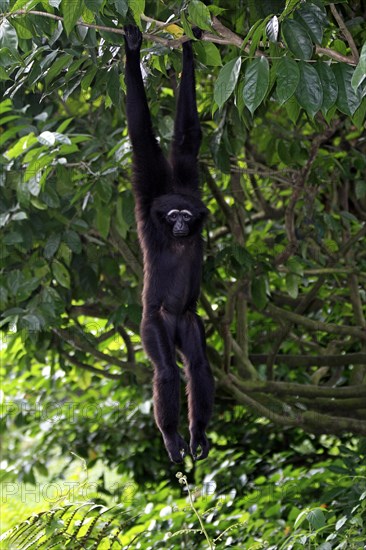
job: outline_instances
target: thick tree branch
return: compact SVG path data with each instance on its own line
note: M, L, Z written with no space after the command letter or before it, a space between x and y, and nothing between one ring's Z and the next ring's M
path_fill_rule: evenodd
M336 334L344 336L353 336L366 341L366 331L362 330L358 327L350 326L335 325L334 323L326 323L319 321L315 321L297 313L282 309L270 303L268 303L266 307L269 312L275 317L280 319L284 319L288 321L305 327L311 331L321 331L332 334Z
M297 408L288 405L289 411L288 413L282 401L273 411L273 405L266 406L259 402L258 399L248 396L245 388L245 384L240 384L242 391L237 387L231 374L229 377L222 381L237 401L250 408L256 413L269 419L277 424L284 426L296 426L315 433L322 433L341 434L347 432L352 432L366 436L366 421L352 418L337 416L333 417L315 410L310 410L302 412ZM279 414L277 411L282 409L284 414Z

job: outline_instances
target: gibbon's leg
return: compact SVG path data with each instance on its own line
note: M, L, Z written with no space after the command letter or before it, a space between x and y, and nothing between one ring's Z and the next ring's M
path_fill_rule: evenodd
M188 446L178 432L180 404L180 391L179 368L176 361L174 338L176 327L175 318L168 314L156 313L144 316L141 327L141 335L144 347L154 366L154 394L153 398L154 404L154 414L157 425L162 434L164 443L171 460L177 463L182 462L184 454L188 451Z
M190 436L190 448L192 456L196 460L202 459L207 457L209 450L209 444L205 432L212 413L214 394L214 380L206 354L206 344L203 323L199 316L193 312L187 312L180 321L178 327L178 347L183 355L186 368L186 372L188 381L187 386ZM201 452L197 457L197 450L200 446Z

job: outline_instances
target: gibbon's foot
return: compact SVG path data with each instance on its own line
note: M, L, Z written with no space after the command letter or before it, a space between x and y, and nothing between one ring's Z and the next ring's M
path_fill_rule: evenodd
M188 454L189 450L188 446L184 440L179 433L172 434L174 435L169 435L163 434L163 438L165 446L171 461L175 463L182 463L185 456Z
M194 461L196 461L204 459L208 456L210 447L208 440L204 431L192 431L191 433L190 446L191 454ZM199 447L201 452L197 454Z
M142 34L140 30L137 26L133 25L126 25L124 28L125 34L124 38L126 47L131 51L139 51L141 47L142 41Z

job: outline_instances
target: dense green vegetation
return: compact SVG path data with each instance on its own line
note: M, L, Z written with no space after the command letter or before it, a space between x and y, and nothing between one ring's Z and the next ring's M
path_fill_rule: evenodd
M366 540L366 291L366 152L365 137L366 89L365 2L304 0L155 2L139 0L16 0L0 4L0 181L1 427L3 446L0 476L3 529L22 525L4 536L3 548L126 548L346 549L363 548ZM208 351L217 384L215 410L209 434L213 446L208 459L193 465L189 458L180 468L170 464L152 417L151 370L140 343L142 265L134 223L129 144L124 111L124 76L123 24L134 21L144 31L143 64L154 125L164 149L171 139L176 94L181 68L180 43L196 24L205 32L195 44L198 107L204 135L200 158L204 200L211 212L205 232L205 266L200 307L208 338ZM21 525L33 512L41 514ZM183 407L182 432L187 429Z

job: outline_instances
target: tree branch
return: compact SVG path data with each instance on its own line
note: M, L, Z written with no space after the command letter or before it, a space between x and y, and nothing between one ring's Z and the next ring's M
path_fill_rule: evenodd
M212 23L214 30L220 29L222 36L218 36L207 32L203 33L201 40L223 45L232 45L241 48L243 42L242 38L234 33L223 25L214 17ZM169 48L178 48L190 38L186 36L176 39L168 39L149 33L143 33L143 38L152 42L160 44ZM357 62L354 57L350 57L344 56L333 50L316 46L315 50L317 54L325 55L333 60L355 66ZM19 16L34 15L44 17L63 22L65 18L51 13L34 10L27 10L21 9L12 13L8 13L5 17L10 18ZM88 23L79 20L76 25L100 31L124 35L124 30L113 27L110 27ZM155 21L153 22L163 28L166 23ZM263 52L257 50L255 53L256 56L264 56ZM250 47L250 42L244 50L247 51L247 47ZM150 19L145 17L145 20Z
M65 352L61 352L62 356L70 363L77 367L97 375L108 379L115 380L121 380L121 374L114 374L94 367L88 364L82 362L77 359L69 354Z
M353 365L366 364L366 353L348 353L350 354L322 355L315 356L309 355L288 355L280 354L276 356L276 363L284 364L291 367L300 368L304 368L314 366L324 366L335 367ZM268 354L250 354L249 357L250 361L255 365L267 364L268 359Z
M275 317L289 321L290 323L294 323L305 327L311 331L322 331L327 333L343 335L344 336L353 336L366 341L366 331L360 329L360 328L352 326L336 325L333 323L326 323L319 321L315 321L304 316L278 307L270 303L267 303L266 309Z
M285 395L300 396L312 398L319 397L340 399L344 399L356 397L366 397L366 385L362 385L342 387L327 387L308 384L302 384L289 382L267 381L260 381L242 380L230 373L229 378L239 387L248 393L269 392L280 395Z
M330 9L343 35L347 41L349 45L352 52L355 63L358 63L359 59L359 54L351 33L349 31L342 17L337 10L334 4L332 2L330 5Z

